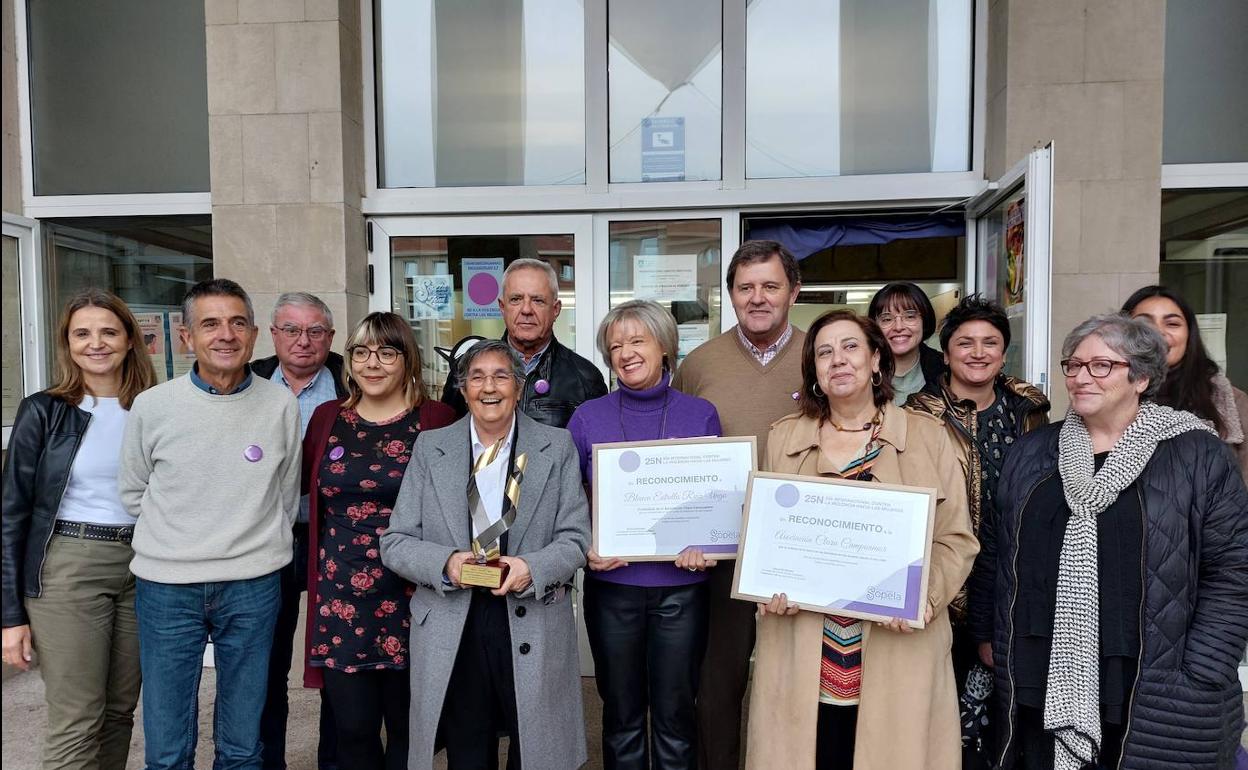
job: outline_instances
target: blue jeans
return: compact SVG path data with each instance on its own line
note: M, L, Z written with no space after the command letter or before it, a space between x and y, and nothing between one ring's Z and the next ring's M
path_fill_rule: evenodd
M215 770L257 769L261 767L259 725L265 698L265 683L280 591L279 571L258 578L213 583L167 584L138 579L136 595L143 685L142 691L146 770L193 770L198 736L198 694L205 646L211 635L217 678L217 691L214 712Z

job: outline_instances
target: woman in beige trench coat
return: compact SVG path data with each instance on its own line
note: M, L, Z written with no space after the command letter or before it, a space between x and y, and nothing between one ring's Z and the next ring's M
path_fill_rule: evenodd
M770 432L765 468L771 472L844 476L866 445L879 448L869 464L871 478L879 482L936 488L939 493L932 535L926 627L916 631L899 622L862 624L861 682L852 747L855 770L906 768L957 769L961 760L957 698L951 660L951 632L946 607L965 581L978 549L968 515L965 484L956 449L938 419L893 407L889 385L893 365L889 349L876 325L850 311L831 311L812 323L803 349L801 411L776 422ZM816 770L824 615L790 608L780 595L768 605L761 605L750 708L747 768L757 770L782 766L790 770ZM820 766L843 767L844 755L821 757Z

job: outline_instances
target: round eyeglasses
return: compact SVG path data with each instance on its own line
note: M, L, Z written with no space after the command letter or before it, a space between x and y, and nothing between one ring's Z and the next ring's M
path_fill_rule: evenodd
M362 345L352 347L349 351L350 358L353 362L359 364L364 364L375 354L378 360L381 364L388 365L395 363L401 355L401 351L391 346L382 346L374 350Z

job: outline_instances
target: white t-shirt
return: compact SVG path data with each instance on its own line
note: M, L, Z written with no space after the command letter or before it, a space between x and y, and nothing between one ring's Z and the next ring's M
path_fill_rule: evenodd
M75 456L66 487L56 517L60 520L118 526L133 526L137 520L122 506L117 484L122 440L129 412L121 407L117 398L94 398L88 394L77 407L93 415Z

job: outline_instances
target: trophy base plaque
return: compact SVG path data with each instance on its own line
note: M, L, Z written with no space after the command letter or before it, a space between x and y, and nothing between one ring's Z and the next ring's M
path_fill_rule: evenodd
M467 586L495 589L501 587L509 571L509 565L496 559L491 561L479 562L469 561L463 564L460 569L460 583Z

